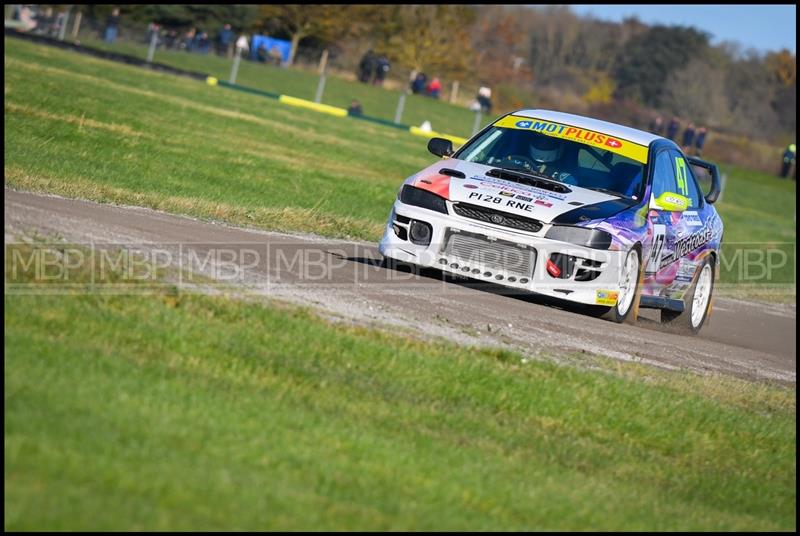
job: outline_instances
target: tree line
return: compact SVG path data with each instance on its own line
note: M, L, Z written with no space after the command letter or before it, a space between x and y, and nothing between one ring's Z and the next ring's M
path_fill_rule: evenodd
M644 115L673 115L723 131L745 134L778 143L796 136L796 56L788 50L758 53L731 42L712 45L708 33L692 27L649 25L632 18L616 23L576 15L568 6L409 5L121 5L123 14L133 25L154 22L173 27L204 26L211 30L229 22L238 32L264 32L293 42L292 63L298 50L309 58L326 48L355 64L369 48L386 55L400 73L423 71L447 79L491 85L498 111L524 106L547 106L594 114L612 120L642 124ZM81 6L98 19L112 6Z

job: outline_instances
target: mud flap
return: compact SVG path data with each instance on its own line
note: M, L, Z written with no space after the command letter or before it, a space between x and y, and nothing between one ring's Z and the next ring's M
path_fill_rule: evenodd
M629 315L628 319L631 323L635 323L638 319L641 297L643 287L643 283L645 274L645 268L642 261L640 261L641 264L639 272L639 280L637 284L636 291L633 302L631 311Z

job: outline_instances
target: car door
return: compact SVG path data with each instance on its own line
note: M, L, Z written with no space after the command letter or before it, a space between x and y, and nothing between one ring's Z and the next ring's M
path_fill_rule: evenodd
M677 218L673 217L668 232L671 253L669 257L662 256L661 262L663 271L660 275L663 282L669 284L664 294L673 298L680 298L692 282L701 259L689 254L705 238L705 223L708 219L709 206L705 201L690 163L682 153L675 149L670 149L668 153L675 169L676 192L688 200L687 208L678 214Z
M702 227L704 202L689 163L681 152L675 149L663 149L656 155L650 201L650 209L658 214L653 220L653 242L645 272L651 283L659 293L678 296L681 289L685 290L692 278L696 264L683 258L686 252L684 242L688 243L690 236Z
M674 218L673 211L667 210L655 200L670 192L676 192L677 187L676 170L672 156L668 149L663 149L655 155L654 162L652 185L649 203L651 212L652 236L651 247L645 263L645 277L649 279L656 279L656 275L660 271L662 260L669 251L669 244L675 240L672 223Z

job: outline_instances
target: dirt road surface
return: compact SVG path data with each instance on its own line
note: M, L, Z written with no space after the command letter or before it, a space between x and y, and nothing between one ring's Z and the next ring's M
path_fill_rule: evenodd
M381 267L375 244L267 232L192 219L137 207L122 207L14 191L5 189L5 243L33 233L91 247L120 247L150 254L153 263L179 265L185 273L199 272L249 292L312 306L339 320L387 325L425 336L440 336L462 343L512 348L532 358L544 355L567 356L572 361L589 352L670 369L687 369L701 373L724 373L742 378L793 385L796 381L796 305L767 305L717 298L711 322L695 338L671 333L658 324L659 312L644 309L636 325L619 325L586 315L585 310L529 294L509 293L501 288L466 280L442 279L440 272L408 273Z

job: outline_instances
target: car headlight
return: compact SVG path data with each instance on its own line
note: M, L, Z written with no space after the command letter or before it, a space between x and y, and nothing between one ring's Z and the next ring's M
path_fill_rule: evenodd
M445 199L431 192L409 185L404 185L401 191L400 198L401 202L412 205L447 214Z
M612 242L612 237L610 233L601 230L581 227L562 225L553 225L546 233L545 238L574 244L590 248L608 250Z

